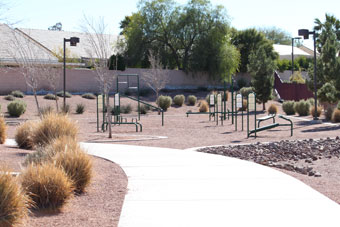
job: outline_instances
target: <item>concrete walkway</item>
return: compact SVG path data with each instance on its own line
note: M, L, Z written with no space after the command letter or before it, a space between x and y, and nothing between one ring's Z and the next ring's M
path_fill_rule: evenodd
M299 181L274 169L253 163L232 158L184 150L110 144L97 144L81 143L91 154L111 160L120 165L128 176L128 192L125 198L119 226L124 227L216 227L258 226L263 227L313 226L317 227L324 226L330 227L335 226L340 226L340 206L328 198Z

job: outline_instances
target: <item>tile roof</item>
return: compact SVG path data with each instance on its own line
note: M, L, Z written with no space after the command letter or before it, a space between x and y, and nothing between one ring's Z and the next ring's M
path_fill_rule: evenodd
M285 45L273 44L274 49L279 55L280 59L291 59L292 53L292 46L290 45ZM308 57L310 58L314 56L305 51L297 47L294 47L294 56L303 56Z

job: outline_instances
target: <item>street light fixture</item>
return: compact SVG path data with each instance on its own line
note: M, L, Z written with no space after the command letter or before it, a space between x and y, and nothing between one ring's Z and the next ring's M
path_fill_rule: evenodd
M316 74L317 67L316 64L316 35L315 31L310 31L307 29L299 29L298 31L298 35L301 36L303 36L304 39L308 39L309 37L309 35L313 35L314 53L314 96L315 104L314 102L315 107L315 111L313 120L318 120L317 113L317 91Z
M294 73L294 40L297 39L301 39L301 37L293 37L292 40L292 76Z
M63 59L63 105L65 111L66 109L66 76L66 42L70 42L70 46L76 46L80 41L81 40L77 37L72 37L69 39L64 38L63 49L64 54Z

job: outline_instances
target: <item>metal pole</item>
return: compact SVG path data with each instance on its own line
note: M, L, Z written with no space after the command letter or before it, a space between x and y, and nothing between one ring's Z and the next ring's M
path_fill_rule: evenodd
M65 93L66 87L66 40L64 37L63 50L64 50L63 57L63 106L65 112L66 109L66 97Z
M137 93L138 99L138 120L140 120L140 111L141 113L140 108L140 96L139 91L140 93L139 85L140 87L139 80L139 75L138 74L136 75L137 79L137 91L138 95Z
M314 115L315 115L313 119L316 120L318 120L317 113L317 90L316 73L317 68L316 63L317 65L316 58L316 35L314 30L312 33L313 34L314 48L314 93L315 107L315 111Z
M99 132L99 117L98 102L98 95L96 95L96 105L97 119L97 132Z
M224 120L226 120L226 82L224 79Z
M234 93L233 88L233 79L232 77L231 88L231 98L232 104L231 102L232 108L232 124L234 124L234 98L233 91Z
M294 38L292 38L292 76L294 73Z

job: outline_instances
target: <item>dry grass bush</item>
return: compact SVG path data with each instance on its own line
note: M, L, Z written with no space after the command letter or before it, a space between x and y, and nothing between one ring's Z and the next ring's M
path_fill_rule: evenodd
M312 106L310 112L310 114L314 117L319 117L321 116L322 111L322 107L321 106L317 106L317 111L316 116L315 115L315 106Z
M15 140L19 147L19 148L26 149L33 149L34 145L33 141L32 136L34 132L37 122L30 121L26 121L28 122L25 122L18 127L15 134Z
M208 112L209 108L209 107L208 103L204 100L200 102L199 111L200 112Z
M1 115L0 118L0 144L4 144L7 136L7 128L5 120Z
M246 111L247 110L247 106L248 104L246 99L243 99L242 102L242 107L237 110L242 111Z
M332 117L332 116L334 109L334 108L330 106L328 107L327 108L324 112L325 119L328 121L331 121Z
M68 176L74 184L76 194L77 193L83 193L91 181L92 175L92 160L90 156L81 149L79 146L75 149L68 149L64 152L60 152L56 154L53 160L56 166L64 170Z
M278 110L278 108L275 104L271 104L268 109L268 114L275 115L273 114L277 114Z
M332 116L332 122L337 123L339 123L340 121L340 110L338 109L334 109Z
M52 163L45 163L41 165L29 165L25 172L22 175L22 186L26 192L30 197L35 204L35 209L41 209L51 211L60 211L66 203L72 196L73 189L73 185L71 181L63 170L57 167Z
M33 142L35 146L44 146L48 144L52 141L58 138L65 136L67 136L75 139L77 135L78 131L78 129L75 122L72 121L67 115L50 113L51 114L44 115L42 119L37 125L32 137L33 138Z
M28 209L31 204L29 198L23 191L17 179L11 175L9 169L5 167L0 167L0 227L10 227L22 223L23 219L27 217Z

